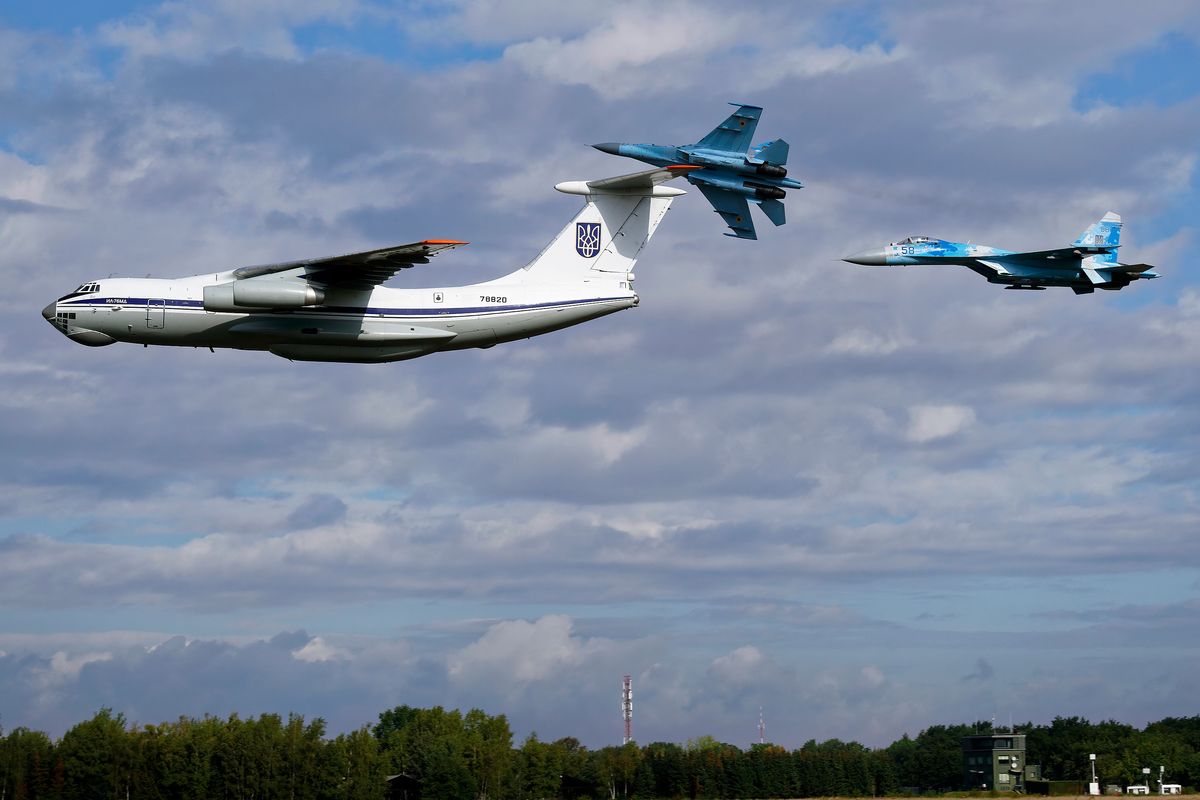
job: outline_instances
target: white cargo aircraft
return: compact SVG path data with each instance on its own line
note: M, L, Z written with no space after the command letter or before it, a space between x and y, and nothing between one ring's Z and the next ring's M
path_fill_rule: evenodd
M176 279L113 278L90 281L46 306L41 314L70 339L90 347L125 342L140 344L263 350L291 360L375 363L409 359L440 351L488 347L561 329L638 305L632 268L675 197L686 192L660 184L693 168L656 169L608 179L559 183L556 190L585 197L585 206L533 261L508 275L483 283L448 288L398 289L381 286L399 270L428 262L429 257L467 242L432 240L333 257L249 267Z

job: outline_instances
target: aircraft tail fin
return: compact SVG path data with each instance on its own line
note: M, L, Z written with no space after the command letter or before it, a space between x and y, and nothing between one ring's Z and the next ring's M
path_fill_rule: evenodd
M784 139L776 139L762 144L754 148L752 157L756 160L779 166L786 165L789 153L789 145Z
M1120 246L1122 222L1119 215L1110 211L1103 216L1100 220L1087 228L1073 244L1074 246L1093 247L1108 247L1115 248ZM1117 263L1116 254L1111 252L1094 255L1095 261L1100 265Z
M759 106L729 103L738 106L737 110L696 144L697 147L743 153L749 150L762 110Z
M525 278L552 282L569 281L603 273L623 275L632 271L641 251L652 237L674 198L687 192L660 184L685 172L669 168L653 170L608 179L559 183L555 188L565 193L582 195L586 201L584 207L556 236L537 257L516 274Z

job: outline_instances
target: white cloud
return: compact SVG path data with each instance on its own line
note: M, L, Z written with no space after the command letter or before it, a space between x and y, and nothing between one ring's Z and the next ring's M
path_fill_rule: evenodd
M975 422L975 413L971 407L949 404L915 406L909 409L909 423L906 435L910 442L923 443L942 439L956 435L970 426Z
M37 682L40 688L44 690L77 680L82 669L89 664L109 661L113 659L113 654L109 652L92 652L84 653L73 656L63 651L57 651L51 657L45 668L38 670L37 677Z
M199 3L189 3L169 0L149 10L105 23L100 27L100 38L104 44L122 49L128 56L135 58L160 57L198 59L228 50L238 49L277 58L295 59L301 54L294 40L294 29L318 22L346 24L371 14L371 7L355 0L300 0L296 2L269 0L247 4L221 0Z
M319 662L341 660L349 657L349 653L343 649L333 646L319 636L315 636L302 647L292 651L293 658L306 662Z
M502 673L505 678L519 683L542 680L554 675L563 668L577 664L584 657L586 642L572 636L572 620L564 615L549 615L534 621L513 620L496 623L477 641L464 648L450 659L449 672L452 677L462 680L478 680L482 675Z
M700 66L707 55L736 39L744 27L744 17L727 9L722 13L679 2L641 3L622 6L585 33L575 38L541 37L508 46L503 57L541 78L569 84L586 84L606 98L625 98L637 92L660 89L678 82L680 73Z
M868 355L888 355L903 346L903 341L899 338L861 329L856 329L839 333L828 346L828 352L835 354Z

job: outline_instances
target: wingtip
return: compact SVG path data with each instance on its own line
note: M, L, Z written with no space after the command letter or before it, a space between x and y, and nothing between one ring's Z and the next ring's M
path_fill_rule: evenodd
M443 239L430 239L421 241L421 245L432 246L460 246L470 244L466 241Z

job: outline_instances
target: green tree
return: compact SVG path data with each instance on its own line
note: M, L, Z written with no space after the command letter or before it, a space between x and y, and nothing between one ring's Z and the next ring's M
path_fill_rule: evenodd
M491 716L478 709L471 709L463 719L463 728L466 761L477 791L477 800L491 800L500 793L513 766L512 735L505 715Z
M649 796L659 798L681 798L688 792L688 776L684 750L677 743L655 742L646 746L643 751L643 765L650 775L652 782L652 790ZM642 788L639 784L638 796L642 797Z
M64 734L58 749L64 768L63 800L115 800L126 795L131 781L129 737L125 729L125 717L121 714L113 714L110 708L103 708L87 721L76 724Z
M603 748L595 753L596 774L605 793L613 800L620 798L628 798L633 787L641 757L641 751L633 741L619 747L615 746Z
M552 744L541 742L534 731L524 741L517 755L518 791L520 800L541 800L558 796L562 782L563 752Z
M43 733L19 727L0 739L0 800L39 800L49 795L49 766L53 763L54 747L49 738Z
M386 772L384 762L379 750L379 744L367 728L363 727L350 733L338 736L333 745L340 756L335 763L341 765L339 771L344 775L337 796L343 800L382 800L385 793Z

